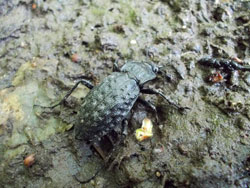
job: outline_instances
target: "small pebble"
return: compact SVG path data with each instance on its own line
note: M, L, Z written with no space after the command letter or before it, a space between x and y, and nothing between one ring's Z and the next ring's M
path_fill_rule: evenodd
M155 175L157 176L155 177L159 177L157 178L161 177L161 173L158 171L156 171Z
M249 87L250 85L250 73L247 73L244 78L244 80Z
M34 2L32 5L32 9L34 10L38 7L37 6Z
M31 154L27 156L24 160L24 165L27 167L31 167L35 162L35 154Z
M71 60L76 63L80 62L80 58L78 54L74 54L71 56Z
M23 48L27 46L27 45L24 41L22 42L21 42L20 46Z
M131 39L130 44L133 45L137 44L137 41L136 40L132 40Z

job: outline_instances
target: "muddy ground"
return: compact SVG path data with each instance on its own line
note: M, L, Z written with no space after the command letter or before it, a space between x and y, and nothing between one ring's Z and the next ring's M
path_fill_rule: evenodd
M134 187L138 188L161 187L237 187L248 188L250 184L250 73L242 71L231 73L209 67L200 66L197 61L204 56L220 58L240 58L246 65L250 63L250 1L219 0L209 1L189 0L185 1L177 0L140 0L136 1L94 0L34 0L1 0L0 5L0 142L0 187L83 187L87 188L102 187ZM122 136L113 132L110 136L117 142L122 143L110 151L112 147L104 137L100 144L107 155L111 154L110 160L105 163L98 154L85 143L74 138L74 121L83 98L90 91L82 85L68 99L66 104L59 106L52 110L42 108L37 105L50 106L60 100L74 84L81 74L89 78L96 84L112 72L113 63L118 57L120 66L129 60L144 61L152 61L161 66L163 71L156 80L147 84L148 87L160 89L174 101L182 106L186 106L191 109L184 112L178 111L158 96L145 96L145 99L155 104L157 108L159 119L157 123L155 114L149 109L137 103L132 110L127 136L122 140ZM136 140L134 133L145 117L151 118L154 124L153 137L142 142ZM207 78L218 70L224 79L212 84ZM35 163L29 167L24 165L23 160L31 154L35 154ZM86 183L78 182L87 180L94 175L98 169L102 169L92 180Z

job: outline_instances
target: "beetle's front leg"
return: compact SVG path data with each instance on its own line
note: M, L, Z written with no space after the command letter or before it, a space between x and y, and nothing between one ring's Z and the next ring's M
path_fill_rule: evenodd
M159 95L166 100L169 104L173 106L179 110L184 111L182 110L191 109L188 107L182 107L174 102L167 96L165 95L161 92L157 90L148 88L143 88L142 90L141 88L141 93L148 94L155 94Z
M78 86L80 83L84 85L90 89L92 89L94 86L90 81L83 79L79 81L68 91L68 92L63 98L60 102L52 106L46 107L43 108L50 108L52 109L64 103L65 103L65 102L67 99L73 92ZM37 106L39 105L34 105Z

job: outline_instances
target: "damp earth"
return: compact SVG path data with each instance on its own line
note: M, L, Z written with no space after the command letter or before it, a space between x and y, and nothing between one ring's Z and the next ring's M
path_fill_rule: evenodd
M236 59L239 63L250 64L250 2L246 0L237 1L229 0L200 1L196 0L183 1L179 0L118 1L108 0L46 0L10 0L0 2L0 154L0 186L5 188L14 187L78 187L95 188L108 187L112 188L121 187L149 188L154 187L239 187L246 188L250 186L250 73L246 71L228 72L211 67L200 66L198 60L206 56L217 58ZM180 105L189 107L189 111L181 112L171 106L158 96L143 95L144 99L156 105L157 113L138 103L134 106L130 116L126 136L121 135L114 130L109 136L113 138L114 145L104 136L99 144L109 158L108 162L103 160L94 149L84 142L74 138L74 121L81 103L90 90L84 86L79 86L66 102L52 110L40 106L50 106L60 101L80 77L88 78L96 85L112 73L113 63L118 59L119 67L129 60L142 61L151 61L160 66L164 74L160 74L157 79L148 83L147 87L160 90L172 100ZM140 142L135 138L135 130L140 128L145 117L153 121L153 136ZM219 81L209 83L208 78L212 75L221 75ZM81 182L93 177L87 184ZM119 145L114 144L121 140Z

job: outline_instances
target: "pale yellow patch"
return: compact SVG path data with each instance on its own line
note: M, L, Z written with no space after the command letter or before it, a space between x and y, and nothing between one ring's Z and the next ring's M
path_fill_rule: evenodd
M152 131L153 125L151 120L147 118L145 118L142 123L142 127L136 130L135 134L136 138L138 141L142 141L149 138L153 136L153 132Z
M18 96L14 94L4 95L4 91L2 92L0 92L0 100L2 97L2 102L0 106L0 124L4 124L11 113L15 119L16 117L16 120L20 121L24 119L24 113L21 107L20 101Z

